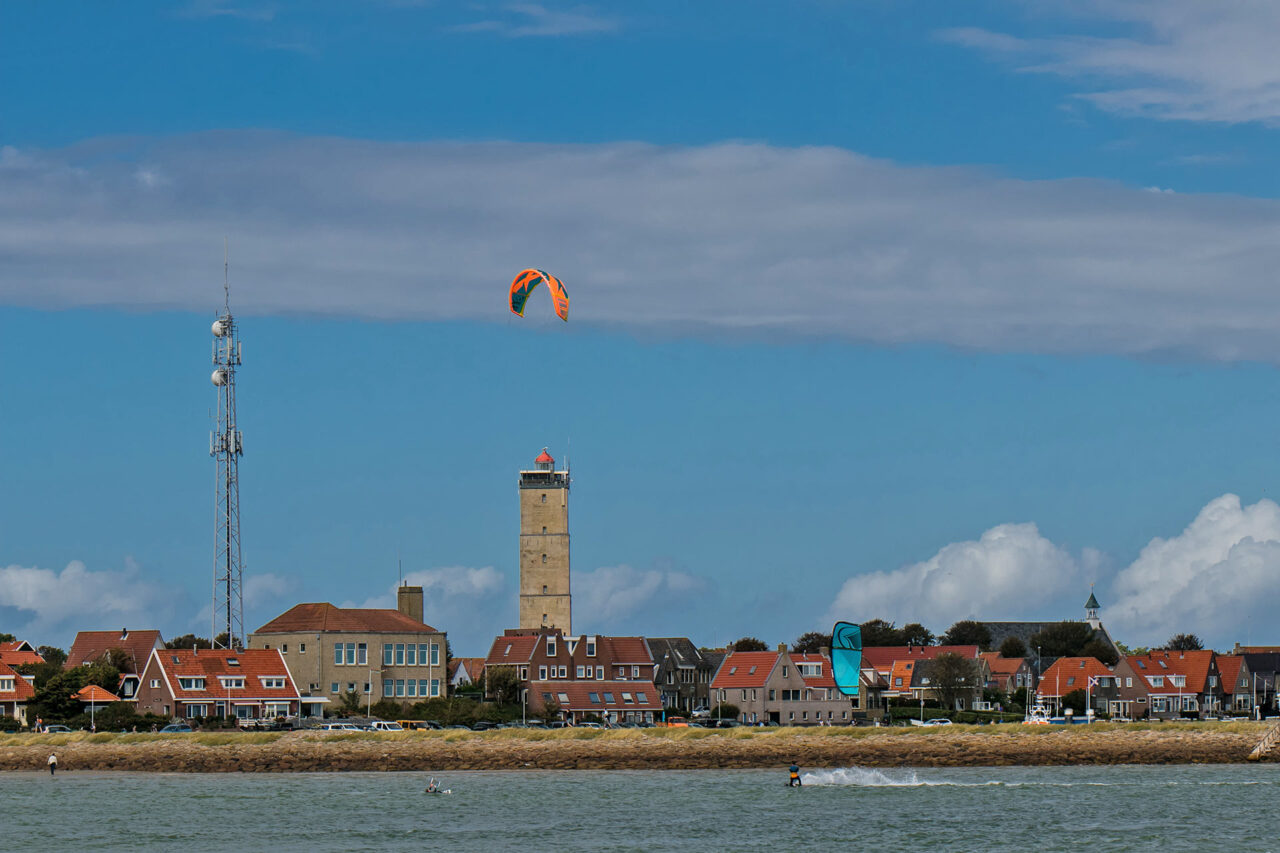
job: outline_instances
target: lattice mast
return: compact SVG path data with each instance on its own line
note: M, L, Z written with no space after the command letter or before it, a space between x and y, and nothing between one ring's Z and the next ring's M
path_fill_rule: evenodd
M241 346L236 325L229 307L229 283L227 259L224 252L224 310L211 326L214 337L212 360L215 368L211 377L218 396L215 432L210 433L210 455L216 460L215 527L211 638L215 647L236 648L244 644L242 580L243 568L241 549L238 473L238 461L243 452L242 434L237 427L235 383L236 369L241 363ZM218 642L218 638L225 633L225 642Z

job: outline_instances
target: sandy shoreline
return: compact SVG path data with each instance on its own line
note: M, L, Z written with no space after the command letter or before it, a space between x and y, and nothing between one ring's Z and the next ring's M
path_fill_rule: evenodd
M1004 726L937 729L795 729L712 732L680 730L530 732L511 730L486 733L450 732L339 735L311 732L276 734L112 735L0 736L0 772L41 770L50 751L57 752L60 771L247 772L362 771L432 771L502 769L696 769L773 768L795 761L807 768L855 766L888 767L1230 763L1243 763L1266 729L1266 723L1216 723L1147 726L1041 727Z

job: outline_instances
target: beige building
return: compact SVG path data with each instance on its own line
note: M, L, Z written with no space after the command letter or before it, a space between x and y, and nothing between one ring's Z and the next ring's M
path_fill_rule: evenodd
M348 690L356 693L363 703L388 699L408 703L447 695L446 635L423 622L423 588L402 585L398 591L398 609L342 609L328 603L300 603L251 634L249 649L278 649L303 697L324 697L331 710Z
M519 483L520 505L520 536L519 551L520 585L519 627L523 629L560 628L565 635L571 635L570 550L567 502L570 480L568 470L555 471L555 460L544 448L535 461L535 470L520 471Z

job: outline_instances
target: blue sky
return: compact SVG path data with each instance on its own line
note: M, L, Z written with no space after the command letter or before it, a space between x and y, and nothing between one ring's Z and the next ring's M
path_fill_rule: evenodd
M0 4L0 122L0 535L0 629L63 645L77 628L153 624L170 634L206 630L212 555L213 464L208 458L208 325L221 301L221 237L230 238L232 293L247 348L239 396L248 452L241 471L249 622L256 626L298 600L389 604L398 554L458 652L478 654L515 617L516 472L546 444L558 458L572 441L575 628L680 635L714 645L750 632L777 643L838 618L922 620L940 632L956 618L1074 618L1094 582L1115 635L1136 646L1194 629L1217 645L1270 639L1280 586L1280 512L1269 491L1275 481L1276 239L1277 12L1182 2L965 3L817 1L789 3L178 3L111 11L97 4ZM557 271L573 296L572 323L509 316L501 302L512 274L528 264Z

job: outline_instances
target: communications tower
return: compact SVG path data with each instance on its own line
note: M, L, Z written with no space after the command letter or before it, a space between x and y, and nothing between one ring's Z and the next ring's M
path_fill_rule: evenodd
M213 579L211 639L215 647L235 648L244 644L242 579L243 569L241 549L238 474L238 462L243 450L242 432L237 429L235 385L236 369L241 363L241 348L236 324L230 311L227 261L224 255L224 310L212 325L214 370L211 379L218 395L216 429L210 435L210 455L216 459L216 478L215 513L216 523ZM225 632L225 642L217 641Z

